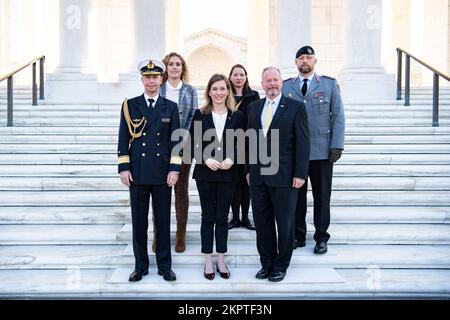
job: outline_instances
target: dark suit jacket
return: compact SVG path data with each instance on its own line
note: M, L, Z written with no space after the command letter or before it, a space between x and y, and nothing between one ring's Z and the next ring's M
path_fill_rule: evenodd
M140 138L135 139L130 143L131 138L123 112L122 107L118 143L118 155L119 159L118 172L130 170L133 178L133 184L158 185L167 183L167 174L171 171L179 171L181 159L177 160L178 155L172 150L179 141L171 141L172 132L180 127L180 123L177 104L160 96L152 109L148 107L143 95L128 100L128 104L130 117L133 123L138 123L144 116L147 120L143 133ZM138 132L143 128L143 124L135 130Z
M240 102L238 110L242 112L243 120L243 128L245 131L248 127L248 107L251 103L260 99L259 93L256 91L252 90L248 90L244 92Z
M306 108L303 103L282 96L281 100L272 120L267 136L263 137L258 134L258 141L257 146L258 152L256 156L256 164L248 164L246 171L250 173L250 183L256 185L264 183L269 186L278 187L288 187L292 186L293 177L306 179L308 171L309 155L310 149L308 123ZM272 154L272 149L275 143L279 145L279 167L277 172L272 175L261 175L261 167L270 167L270 164L262 165L260 157L260 149L264 146L263 142L267 142L267 149L262 151L270 157L277 156ZM249 129L262 130L261 117L262 112L266 99L264 98L249 105ZM272 141L271 131L275 129L279 130L279 141Z
M240 101L241 101L238 110L242 112L243 122L242 120L243 126L242 130L246 130L248 127L248 112L249 108L248 107L251 103L260 99L259 93L256 91L252 90L248 90L243 92L243 95ZM238 179L243 182L247 181L246 180L245 175L245 165L243 164L237 164L238 169ZM246 143L248 143L248 140L246 140Z
M220 170L214 171L207 167L205 163L204 163L206 159L202 159L205 148L213 148L211 154L212 158L220 162L227 158L227 152L226 133L226 129L233 129L234 130L242 128L242 113L238 111L233 112L229 111L225 125L223 135L219 144L215 129L212 113L204 115L200 110L196 110L190 129L191 139L191 146L192 158L197 154L200 155L199 160L196 156L196 163L193 174L193 178L200 181L223 182L230 182L235 181L237 175L236 156L237 158L236 142L235 138L232 147L234 149L233 156L231 158L235 164L228 170ZM202 136L207 130L212 129L215 131L211 141L203 141L202 137L194 135L194 127L196 122L201 122Z

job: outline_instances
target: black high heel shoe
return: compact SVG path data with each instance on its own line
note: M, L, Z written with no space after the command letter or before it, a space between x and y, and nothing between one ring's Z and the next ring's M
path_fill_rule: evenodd
M230 277L230 272L225 264L225 268L226 268L228 272L224 273L220 271L218 264L217 262L216 266L217 272L220 274L221 278L225 279L229 279Z
M215 278L215 274L214 272L212 273L206 273L206 264L204 267L204 277L208 280L213 280Z

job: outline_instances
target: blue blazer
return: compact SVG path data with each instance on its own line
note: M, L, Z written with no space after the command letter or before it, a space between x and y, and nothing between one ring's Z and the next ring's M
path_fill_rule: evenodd
M198 97L196 89L192 86L184 83L182 83L182 88L181 86L178 104L179 115L180 121L180 128L184 129L189 130L195 112L198 108ZM160 87L160 95L166 98L166 83Z

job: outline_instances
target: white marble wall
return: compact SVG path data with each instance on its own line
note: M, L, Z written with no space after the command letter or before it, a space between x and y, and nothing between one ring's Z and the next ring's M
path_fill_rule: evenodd
M320 1L313 1L312 6L312 45L316 52L318 60L317 69L320 73L334 77L338 75L343 66L345 49L345 33L343 21L344 9L343 4L343 0L322 0Z
M450 73L450 43L449 39L450 27L449 23L450 5L448 0L435 0L431 1L426 1L424 8L424 17L425 15L424 30L423 57L439 70L448 74ZM426 85L432 85L432 76L431 72L426 72L423 76L425 86ZM442 81L443 83L447 81Z
M395 78L394 74L387 74L381 62L381 45L382 35L381 31L382 23L382 0L345 0L345 16L346 32L345 57L344 68L341 73L341 83L345 101L350 102L362 102L372 98L378 101L386 101L395 99Z
M275 33L275 38L273 42L275 50L275 55L271 60L275 65L279 67L284 78L297 75L298 71L295 65L295 54L300 47L311 44L312 36L311 26L312 22L312 0L277 0L274 18L271 25Z
M5 35L9 34L9 29L8 25L9 17L8 10L9 12L9 6L7 0L0 0L0 34ZM0 39L0 74L6 72L6 65L9 60L9 38L3 35Z
M361 54L364 43L353 48L349 38L358 39L358 28L346 24L344 0L317 0L313 1L275 0L249 0L249 13L248 66L252 83L259 84L261 69L270 63L279 66L286 77L297 72L292 57L301 45L308 43L313 45L319 58L318 71L331 76L339 76L342 67L349 67L348 60L358 64L358 56L364 56L368 63L374 51L381 56L376 58L378 66L384 67L388 73L396 71L395 46L404 46L445 72L450 71L450 58L449 5L447 0L389 0L377 1L385 6L382 25L386 28L381 37L381 52L371 50L366 54ZM91 72L102 83L111 83L127 79L119 74L134 74L137 60L150 55L160 57L166 53L166 49L180 51L180 22L183 14L179 9L180 0L157 0L138 2L136 8L127 0L73 0L76 5L98 11L98 21L89 26L82 19L83 41L73 42L69 36L59 36L68 32L60 26L68 21L58 22L59 11L66 20L68 14L58 7L60 2L64 7L69 0L54 1L0 0L0 26L3 35L9 35L0 39L0 70L10 69L12 65L44 51L47 56L46 69L51 74L59 63L59 71ZM425 75L423 82L420 70L413 64L413 84L430 84L431 75ZM150 7L152 12L158 12L159 19L134 19L142 12L145 17ZM28 22L11 28L10 17ZM151 43L140 40L142 36L156 40ZM22 84L29 84L28 75ZM59 50L60 39L64 39ZM82 9L81 16L88 9ZM172 19L164 19L168 14Z

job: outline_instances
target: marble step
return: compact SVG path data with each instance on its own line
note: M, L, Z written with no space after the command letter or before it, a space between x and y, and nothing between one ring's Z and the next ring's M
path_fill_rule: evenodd
M90 111L86 110L82 111L75 111L73 110L69 112L59 111L42 111L37 108L29 111L14 110L14 118L19 120L22 119L32 119L45 117L49 119L59 120L63 120L68 117L72 117L80 119L92 118L115 119L120 119L120 107L118 107L116 111L101 111L96 110ZM0 110L0 117L4 117L6 114L6 110Z
M0 206L0 224L4 225L49 224L119 224L130 223L131 219L131 212L129 206L109 207L94 206L58 207L51 206L28 207L24 206L12 207L4 207ZM351 223L384 224L394 224L398 223L421 224L425 223L434 224L450 224L450 206L429 206L425 207L421 206L331 206L332 219L332 223L345 224ZM201 209L199 204L191 203L189 207L189 223L199 223L201 219ZM308 202L307 216L306 218L308 223L312 223L313 215L312 202ZM174 202L172 200L171 215L171 222L176 223L176 216ZM250 218L252 215L252 210L250 206ZM231 212L228 220L232 218Z
M120 114L116 112L70 112L65 116L59 112L52 113L50 112L27 112L15 111L13 120L15 125L20 125L24 124L31 125L87 125L91 126L94 125L119 125L119 118ZM416 125L431 123L432 117L432 111L420 111L416 112L406 111L383 111L375 111L371 112L367 111L350 111L346 112L346 122L350 125L361 124L392 125L390 124L407 125L409 124ZM450 111L440 110L440 125L448 125L450 120ZM4 121L7 117L6 112L0 111L0 118ZM383 113L383 118L380 118L380 113Z
M450 244L450 226L439 224L340 224L330 224L329 232L331 237L328 243L333 244L417 244L438 244L445 245ZM256 233L242 228L229 230L228 237L228 241L256 241ZM121 243L129 243L132 238L132 231L131 223L124 225L117 235L117 240ZM187 241L200 242L200 224L190 223L186 235ZM314 228L310 224L307 234L307 242L311 242L313 238ZM175 241L175 229L171 227L171 239ZM152 227L150 222L149 231L149 240L153 237ZM0 238L0 243L3 243L2 238ZM20 229L23 226L15 226ZM0 228L9 226L0 226Z
M409 109L403 109L386 111L386 110L357 110L349 110L345 112L345 116L347 119L370 118L378 119L381 123L387 119L394 119L396 118L401 119L405 118L414 119L419 119L432 117L432 107L428 110L422 110L418 111L413 108ZM450 114L450 110L446 109L440 109L439 112L440 119L448 119ZM380 119L380 112L383 112L383 118ZM34 116L30 115L31 119Z
M2 206L57 206L125 206L129 205L129 192L124 187L123 191L35 191L2 191L0 195L0 202ZM332 194L331 199L331 204L337 206L381 206L446 206L450 205L450 191L360 191L356 192L335 190ZM195 190L190 191L190 200L192 204L199 204L198 192ZM308 201L312 201L312 196L310 192L308 195Z
M64 119L68 117L72 117L81 119L86 118L94 118L98 117L106 119L119 119L120 115L120 105L112 109L103 108L100 112L100 109L95 110L73 110L69 111L51 110L45 109L40 111L39 106L35 106L34 109L25 110L22 108L14 111L14 116L18 119L24 118L28 119L32 119L44 117L51 119ZM380 111L387 111L383 114L383 118L404 118L406 115L410 118L424 118L432 115L432 108L424 108L416 109L413 107L405 107L399 106L398 108L392 107L388 110L384 109L380 110L364 109L358 109L356 105L354 108L350 107L345 110L346 117L350 119L360 117L379 118ZM443 118L448 118L450 114L449 108L443 107L438 114ZM0 117L6 116L6 109L0 109Z
M90 165L117 165L117 156L115 152L108 154L20 154L0 154L0 165ZM345 153L336 166L345 165L375 165L398 164L408 165L433 164L450 164L450 154L390 154L351 154Z
M450 277L450 270L422 269L409 269L405 270L369 268L359 269L306 268L296 267L289 268L286 278L280 283L271 283L253 278L258 269L254 267L231 268L231 278L227 280L218 278L213 281L205 280L199 267L174 267L178 280L174 283L165 282L152 268L151 274L138 283L129 283L127 279L131 268L91 270L80 270L75 267L64 270L0 270L0 297L11 299L26 299L46 298L61 299L65 298L136 299L257 299L355 299L435 298L441 299L450 297L449 287ZM265 305L271 305L268 301ZM184 302L179 305L184 306Z
M13 127L0 127L0 135L4 136L5 135L55 135L59 136L64 135L74 135L117 136L118 132L118 126L102 126L100 127L90 126L47 127L43 126L15 126ZM450 127L420 127L414 126L410 127L404 126L400 127L396 126L392 127L376 127L370 126L360 127L352 126L347 124L346 129L346 136L353 135L433 135L437 135L441 134L446 135L450 135Z
M118 177L116 165L103 165L99 164L94 166L90 165L34 165L24 164L20 166L14 165L0 165L0 177L60 177L75 177L79 178L106 177ZM403 165L399 164L385 165L369 165L365 164L357 165L346 165L336 164L333 170L334 177L385 177L389 176L394 177L445 177L450 176L450 166L444 164L420 165Z
M13 105L17 105L32 106L33 101L32 100L32 93L25 93L23 94L14 94L13 99ZM8 102L7 97L8 96L1 96L0 94L0 105L6 106ZM44 100L39 100L39 92L38 95L38 104Z
M450 278L450 273L445 270L404 270L364 269L360 270L354 269L341 269L297 268L289 268L286 277L282 283L272 284L255 279L254 275L258 268L231 268L232 281L219 279L211 288L210 281L204 279L202 272L197 269L178 269L179 278L185 278L189 279L184 287L176 287L178 295L186 294L190 297L197 295L207 299L218 295L223 297L241 295L242 299L255 298L295 298L293 299L320 297L365 297L426 296L450 296L447 283ZM116 271L102 290L109 291L131 292L135 295L142 297L149 294L150 289L154 295L163 294L164 289L161 279L156 279L149 277L142 282L142 286L133 286L125 282L130 268ZM413 278L421 276L420 280L412 286ZM373 281L373 276L375 272L377 281ZM203 285L192 285L199 282ZM370 281L376 282L371 286ZM438 281L445 281L439 284Z
M117 244L117 234L123 226L122 224L107 224L103 225L0 225L0 243L3 245L10 245L25 244L29 245L68 244Z
M71 117L71 116L63 118L50 118L42 115L39 117L27 118L23 117L19 118L15 117L13 122L15 126L54 126L58 127L71 126L94 126L98 127L103 126L119 126L119 117L111 118L97 117L79 118ZM356 118L346 117L346 125L351 126L377 126L381 127L392 126L404 126L408 127L415 126L432 126L432 118L431 113L429 116L421 118L413 118L408 115L404 115L397 118L379 118L379 111L377 116L372 118L361 115L361 117ZM450 126L450 118L440 118L439 122L440 126ZM0 117L0 126L6 126L6 117Z
M415 92L410 94L410 98L413 100L414 99L420 99L429 100L429 98L432 102L433 96L432 90L428 92ZM440 92L439 95L439 100L442 101L448 101L450 98L450 94L447 90L447 92ZM404 93L402 96L403 100L405 98Z
M104 135L100 136L94 135L90 136L86 135L64 135L58 136L50 135L10 135L8 136L3 136L0 142L0 144L19 144L23 145L42 144L50 144L54 145L61 144L79 144L88 145L95 144L95 145L102 144L117 146L118 137L113 135ZM366 135L364 136L347 136L345 140L346 145L359 144L371 144L375 145L382 144L448 144L450 141L450 135L435 135L431 136L425 135L408 135L374 136Z
M437 268L444 269L450 269L450 246L432 245L330 245L326 255L320 256L313 254L314 243L310 243L305 247L294 251L289 267L325 267L348 268L366 268L370 266L376 266L380 268L391 268L408 269L412 268L423 269ZM74 265L82 269L107 269L113 267L133 267L134 259L132 245L64 245L44 246L40 245L24 246L0 246L0 270L58 269L66 269ZM260 262L255 243L247 242L230 242L225 258L228 267L238 267L259 266ZM172 263L174 268L195 267L202 267L205 259L200 245L187 243L185 253L176 253L172 247ZM149 251L150 268L155 268L156 264L155 254ZM150 242L148 248L152 247Z
M94 153L115 153L117 150L117 144L52 144L50 140L45 144L17 144L5 143L0 150L0 154L28 154L32 153L39 154L66 153L77 153L81 154ZM436 143L432 144L428 143L420 144L373 144L355 144L346 144L344 153L369 153L373 154L380 153L398 154L415 153L421 154L440 153L450 153L450 144L440 144Z
M52 178L30 177L4 177L0 182L0 191L98 191L118 191L125 190L118 177L76 178L65 178L56 177ZM395 177L373 177L369 179L356 179L353 177L335 177L333 180L333 190L346 190L350 191L371 190L423 191L427 190L444 191L450 191L450 179L447 177L413 177L409 178ZM195 182L190 180L190 190L196 190Z
M360 102L346 102L344 99L344 107L360 106L365 105L370 108L379 108L388 107L392 108L397 107L403 107L408 108L417 104L419 104L425 106L432 106L433 96L432 91L428 92L423 92L411 93L410 98L411 106L404 106L405 101L405 97L402 93L402 100L391 99L387 100L378 100L372 99L364 103ZM69 101L62 103L59 101L44 99L46 100L40 100L38 95L38 107L44 109L52 107L56 110L84 110L88 107L93 107L97 106L102 108L102 110L116 110L120 109L122 103L121 99L116 102L104 102L94 101L82 103ZM32 96L32 92L27 92L17 93L13 96L21 99L16 99L18 108L22 108L24 110L32 110L37 107L31 105ZM447 105L450 101L450 93L441 93L439 96L440 105ZM0 109L4 108L7 102L6 92L3 96L0 91ZM205 101L203 95L199 95L198 105L200 106L204 105ZM263 92L262 99L265 96Z
M337 244L329 246L327 254L323 256L319 256L313 253L315 244L315 241L311 241L303 248L295 249L291 261L290 266L308 267L309 266L326 266L342 268L356 268L354 267L366 268L370 266L376 266L380 268L397 268L401 269L414 268L435 268L450 269L450 246L446 245L359 245L349 244L341 245ZM256 267L260 265L260 258L256 247L256 243L246 242L230 242L226 256L227 264L232 267L241 267L251 265ZM185 253L179 254L175 252L173 255L174 263L178 260L181 265L197 265L202 266L204 263L204 256L201 252L201 244L187 244ZM128 265L133 267L134 261L134 256L131 242L122 253L122 256L128 257ZM155 255L151 252L150 256L154 265L156 265Z
M0 242L1 246L10 245L52 245L107 244L128 244L132 240L131 224L120 225L111 224L109 225L0 225ZM450 226L437 224L331 224L328 232L332 235L328 244L396 244L423 245L427 244L444 245L450 244ZM228 235L228 242L236 241L240 242L255 241L256 233L246 229L231 229ZM200 223L190 223L186 235L186 241L194 243L200 243ZM312 242L314 228L310 227L307 234L307 241ZM172 225L171 232L171 240L175 242L175 230ZM152 224L149 223L149 239L152 239Z
M349 118L346 119L346 125L353 126L375 126L384 127L397 126L401 127L403 126L407 127L416 126L432 126L432 118L431 113L428 118L418 119L412 119L406 116L402 118L395 119L389 118L380 120L379 118L367 118L363 117L355 119ZM450 126L450 119L444 118L439 118L439 126Z

